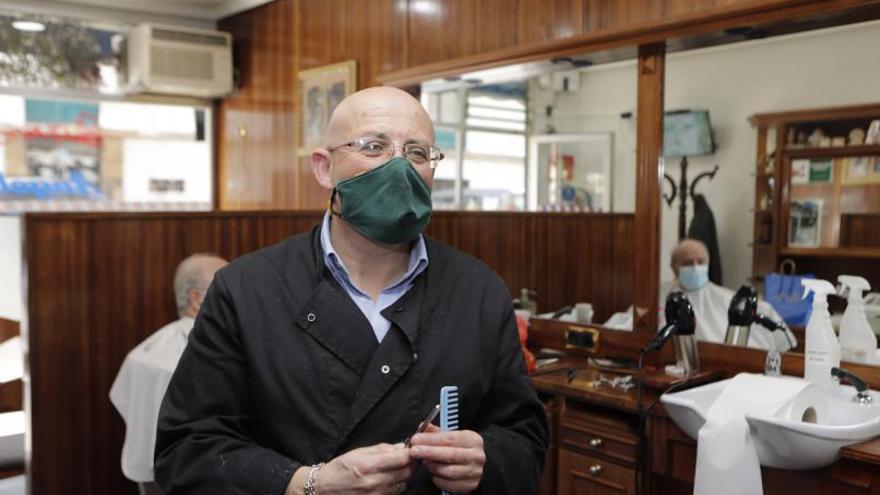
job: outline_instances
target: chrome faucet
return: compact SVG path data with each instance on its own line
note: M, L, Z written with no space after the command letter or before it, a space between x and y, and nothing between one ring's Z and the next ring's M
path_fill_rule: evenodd
M863 380L851 372L842 368L836 367L831 367L831 374L834 379L838 381L846 381L853 385L857 392L856 396L853 397L853 402L866 406L870 406L873 402L873 398L870 394L868 384Z

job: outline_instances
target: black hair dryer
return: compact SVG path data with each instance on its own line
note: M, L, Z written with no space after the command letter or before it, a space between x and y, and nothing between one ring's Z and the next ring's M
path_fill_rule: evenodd
M725 337L725 344L740 346L747 346L750 334L751 326L757 319L758 297L755 288L749 285L742 285L735 294L731 301L728 311L728 316L729 322Z
M689 375L699 370L700 365L695 334L696 323L693 309L685 294L679 291L674 291L667 296L665 307L665 316L667 324L658 332L645 348L643 352L659 349L670 337L672 338L676 361L684 370L685 374Z

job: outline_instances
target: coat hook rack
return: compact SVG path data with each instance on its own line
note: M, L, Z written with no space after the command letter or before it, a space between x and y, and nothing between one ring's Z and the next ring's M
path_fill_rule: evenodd
M669 174L664 173L664 178L669 184L671 188L671 194L664 193L663 197L667 205L671 207L677 196L679 200L678 239L683 240L686 236L686 214L687 208L686 203L689 195L693 202L696 187L701 180L708 178L711 182L720 167L716 164L712 171L700 173L689 184L687 174L688 162L686 157L682 157L680 164L680 176L678 186Z

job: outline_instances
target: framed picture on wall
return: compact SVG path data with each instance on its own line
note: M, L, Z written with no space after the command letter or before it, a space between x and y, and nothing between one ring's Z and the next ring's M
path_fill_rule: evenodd
M821 236L821 225L823 206L824 200L819 198L808 198L790 202L789 217L789 234L788 245L796 247L819 247Z
M845 168L843 179L843 185L848 186L856 185L880 184L880 158L876 157L853 157L844 160Z
M302 156L308 155L312 149L327 143L322 143L323 136L330 114L341 101L356 90L357 73L355 59L301 71L298 75L301 114L299 148L297 153Z
M809 182L810 168L810 160L806 159L798 159L796 160L792 160L791 165L791 176L790 180L791 184L805 184Z

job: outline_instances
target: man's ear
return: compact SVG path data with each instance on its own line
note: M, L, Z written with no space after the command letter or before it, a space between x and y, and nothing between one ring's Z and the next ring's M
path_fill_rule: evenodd
M190 308L197 312L200 307L201 303L200 298L201 298L201 294L199 290L192 288L187 292L187 297L188 303Z
M310 163L312 170L317 182L324 188L331 191L334 187L334 184L331 173L331 159L329 153L323 149L315 149L310 156Z

